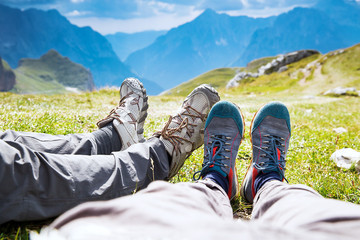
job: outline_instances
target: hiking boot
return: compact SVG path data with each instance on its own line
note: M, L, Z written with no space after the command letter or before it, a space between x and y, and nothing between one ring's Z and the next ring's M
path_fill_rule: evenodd
M256 190L254 184L257 177L261 174L265 174L273 172L283 181L285 178L286 155L288 150L291 133L290 118L289 113L285 105L279 102L271 102L260 109L255 115L252 121L251 132L252 149L253 153L252 157L252 161L243 180L240 192L242 197L246 199L248 202L252 203L256 194Z
M171 179L179 170L183 165L186 158L190 156L192 152L203 144L203 130L208 113L213 105L220 100L220 98L216 90L209 85L203 84L192 91L184 101L178 114L173 117L170 116L169 120L161 131L154 134L155 136L159 136L171 158L170 161L170 169L168 179Z
M197 180L211 172L217 172L228 181L228 189L227 193L230 200L239 194L239 187L236 168L235 164L239 147L244 133L244 121L239 108L234 104L224 101L222 101L214 105L210 112L205 125L204 140L204 160L202 165L202 169L194 174L193 179ZM198 177L195 175L199 174Z
M145 120L147 116L147 110L148 108L146 91L142 83L138 79L134 78L126 78L122 84L120 88L120 99L119 106L113 109L108 116L98 122L97 124L99 128L103 127L109 123L112 122L118 133L122 142L122 146L120 151L124 150L133 144L136 143L145 141L143 134L144 130L143 128Z

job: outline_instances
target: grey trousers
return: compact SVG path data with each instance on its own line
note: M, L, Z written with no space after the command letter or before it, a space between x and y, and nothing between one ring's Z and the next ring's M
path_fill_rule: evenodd
M92 134L77 134L52 136L47 134L9 131L0 133L0 224L12 220L18 221L39 220L57 216L81 203L97 200L107 200L130 194L144 188L152 181L165 179L168 175L169 167L169 160L164 146L158 138L153 138L143 143L136 144L124 151L112 153L108 155L95 155L98 147Z
M298 239L360 239L360 206L335 200L325 199L312 189L303 185L290 185L277 181L269 181L260 189L255 198L252 217L251 221L234 220L230 203L225 192L216 184L210 180L204 180L196 183L184 183L172 184L161 181L152 182L146 189L132 195L108 201L85 203L63 214L48 227L42 230L40 234L32 233L32 239L174 239Z

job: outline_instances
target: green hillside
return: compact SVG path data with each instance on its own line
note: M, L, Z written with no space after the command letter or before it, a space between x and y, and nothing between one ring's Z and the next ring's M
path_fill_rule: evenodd
M12 70L8 63L2 59L1 60L2 64L4 68L4 70L8 71Z
M220 68L208 72L201 75L191 80L181 84L178 86L170 90L164 92L163 95L177 95L184 96L188 94L190 92L197 86L203 84L201 83L206 83L210 84L218 90L224 89L227 83L241 68Z
M330 89L341 86L344 87L355 87L360 89L360 43L343 51L337 51L322 55L314 55L301 60L292 64L287 65L288 70L280 73L275 72L269 75L263 75L257 78L248 78L243 80L237 88L225 89L227 82L234 77L237 71L256 72L258 68L274 59L273 57L259 59L248 64L247 68L226 68L216 69L203 74L164 93L184 96L189 93L191 89L202 83L209 83L219 91L229 94L266 94L270 93L277 94L318 95Z
M93 80L90 72L82 66L73 62L69 59L62 56L54 50L50 50L47 54L43 55L40 59L24 59L20 60L19 66L15 71L17 82L12 92L17 93L48 93L53 94L60 93L64 93L68 91L67 87L73 88L74 90L83 91L94 90L94 85Z

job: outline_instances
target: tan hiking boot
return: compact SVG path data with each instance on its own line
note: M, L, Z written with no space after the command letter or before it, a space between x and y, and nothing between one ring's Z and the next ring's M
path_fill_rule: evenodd
M183 102L182 106L177 115L169 118L169 120L164 127L162 131L154 134L161 137L159 138L164 144L167 151L171 157L170 168L168 179L171 179L179 170L183 165L186 158L190 156L192 152L203 144L203 131L208 113L213 105L220 100L220 98L216 90L210 86L203 84L192 91Z
M124 150L133 144L136 143L145 141L143 134L144 129L143 128L144 123L147 116L147 110L148 108L146 91L142 83L138 79L134 78L126 78L122 84L120 88L120 99L119 106L113 109L108 116L101 120L97 124L99 128L100 128L112 122L118 133L120 137L122 144L121 150Z

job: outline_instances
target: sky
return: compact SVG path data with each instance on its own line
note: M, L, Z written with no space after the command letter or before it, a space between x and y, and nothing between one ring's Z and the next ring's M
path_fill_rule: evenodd
M244 15L254 17L266 17L280 14L288 11L298 6L306 7L314 4L317 0L0 0L0 3L21 9L34 8L45 10L52 9L57 9L61 14L65 16L74 24L80 26L89 26L104 35L119 32L131 33L152 30L168 30L190 21L202 13L205 9L210 8L220 13L225 13L233 16Z

